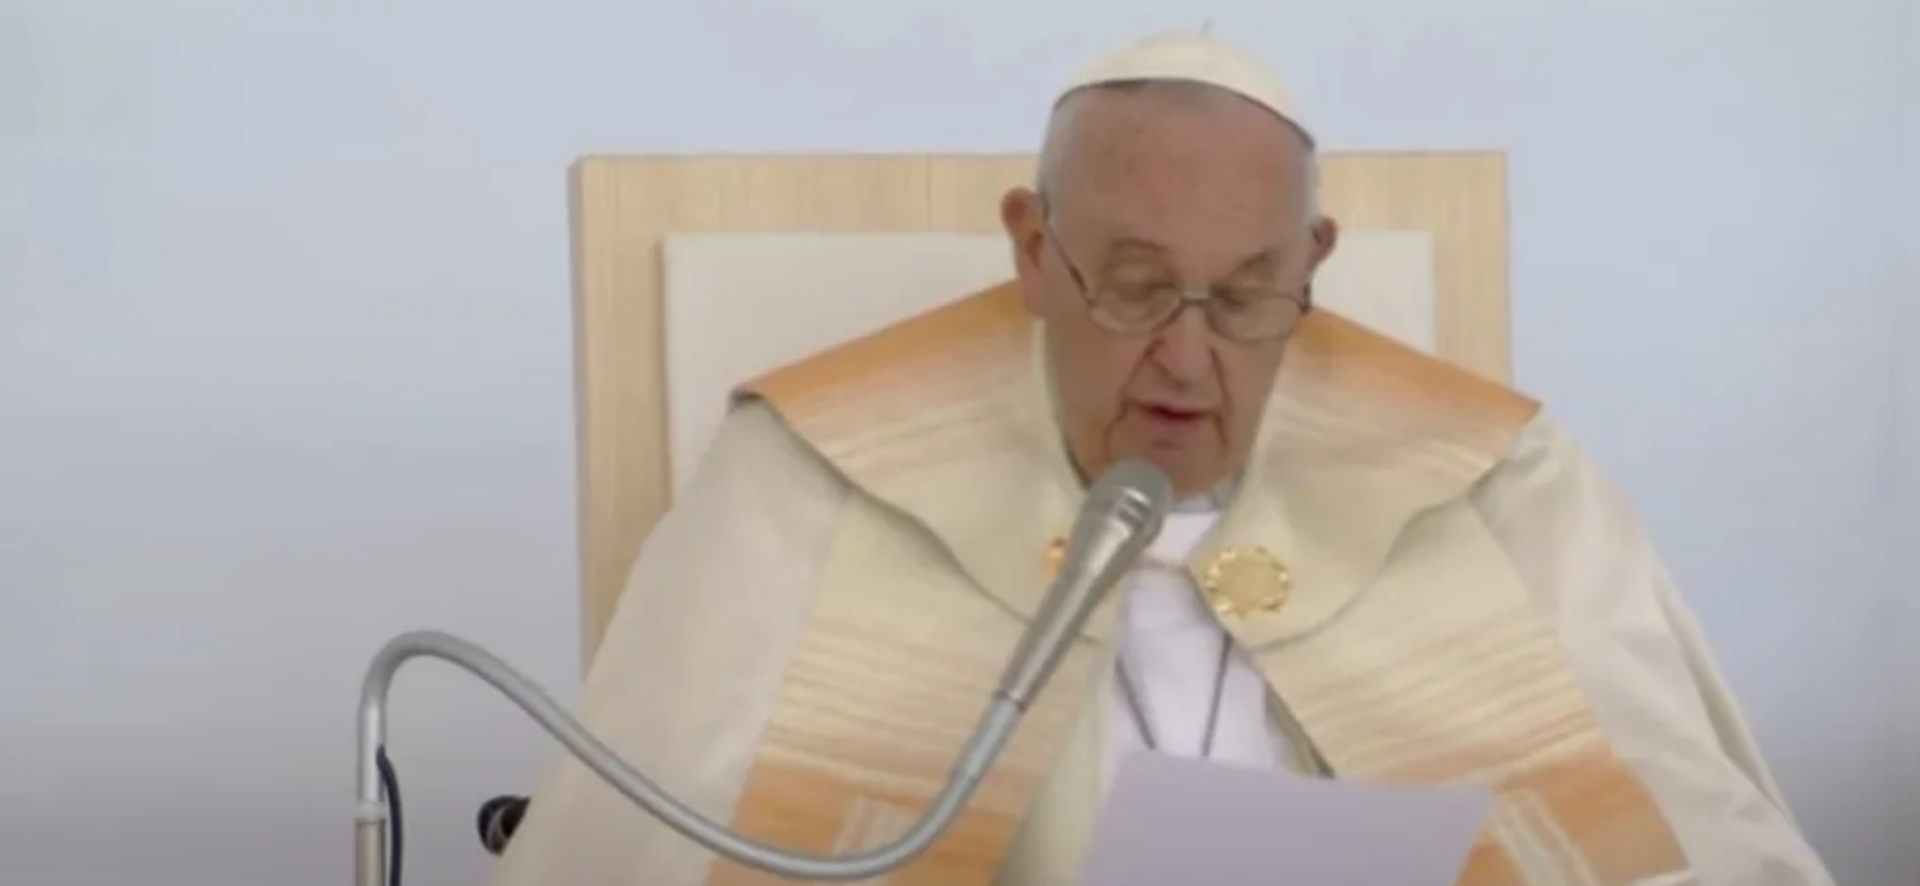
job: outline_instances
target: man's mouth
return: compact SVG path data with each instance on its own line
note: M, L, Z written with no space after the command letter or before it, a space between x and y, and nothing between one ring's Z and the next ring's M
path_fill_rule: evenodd
M1147 415L1157 423L1172 426L1185 426L1201 421L1210 414L1207 410L1187 408L1178 406L1154 404L1144 404L1143 408Z

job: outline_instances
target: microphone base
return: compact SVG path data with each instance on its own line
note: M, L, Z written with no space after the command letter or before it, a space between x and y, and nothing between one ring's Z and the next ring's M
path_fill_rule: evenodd
M385 817L363 817L356 822L355 843L355 873L354 886L387 886L387 834Z

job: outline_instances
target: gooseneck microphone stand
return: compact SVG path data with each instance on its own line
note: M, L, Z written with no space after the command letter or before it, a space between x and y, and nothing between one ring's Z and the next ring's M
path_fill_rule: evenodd
M993 696L974 734L955 762L953 774L921 819L893 843L865 852L842 856L805 855L744 838L677 800L619 758L538 687L495 656L469 642L441 632L419 631L396 636L377 653L364 680L359 711L358 791L355 843L355 886L389 886L387 831L392 813L384 777L387 697L393 678L402 665L418 657L438 658L460 667L508 697L599 776L676 831L716 853L779 876L810 881L855 881L868 879L900 867L924 851L953 823L1018 725L1027 699L1003 692Z
M402 634L387 643L374 657L364 681L359 712L358 805L356 812L356 886L399 886L398 786L385 752L386 703L392 680L400 667L416 657L437 657L470 672L509 698L600 777L672 829L720 856L785 878L814 881L862 881L889 872L924 852L955 821L1013 734L1031 702L1038 697L1104 595L1159 534L1172 489L1167 477L1151 464L1132 460L1112 467L1092 487L1070 533L1061 568L1022 635L975 730L960 751L948 779L921 818L893 843L844 857L801 854L753 841L698 813L629 766L530 681L480 647L444 633L425 631ZM397 835L389 871L388 827Z

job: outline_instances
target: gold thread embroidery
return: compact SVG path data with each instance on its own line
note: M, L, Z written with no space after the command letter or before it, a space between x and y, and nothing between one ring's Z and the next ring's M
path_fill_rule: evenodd
M1208 564L1200 576L1200 586L1211 608L1220 616L1240 618L1257 613L1271 614L1280 611L1289 599L1292 588L1291 573L1287 566L1263 547L1234 547L1223 551Z

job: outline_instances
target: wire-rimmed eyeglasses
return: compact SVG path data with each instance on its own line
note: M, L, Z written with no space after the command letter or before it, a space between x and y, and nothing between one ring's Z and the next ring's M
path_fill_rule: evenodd
M1278 286L1238 286L1197 289L1172 286L1160 282L1135 284L1119 280L1103 280L1094 286L1066 252L1050 223L1043 223L1043 231L1087 306L1091 318L1100 328L1121 335L1143 335L1162 331L1190 305L1203 311L1210 327L1225 339L1247 344L1271 341L1289 335L1312 308L1312 283L1293 290Z

